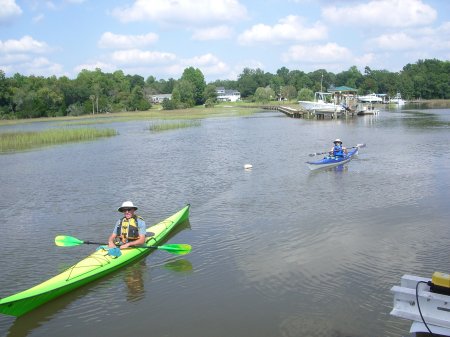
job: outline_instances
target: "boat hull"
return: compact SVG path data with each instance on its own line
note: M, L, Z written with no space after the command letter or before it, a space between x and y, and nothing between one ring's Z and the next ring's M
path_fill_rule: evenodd
M390 315L413 321L414 330L418 332L428 332L427 330L420 326L424 320L435 334L450 336L450 296L443 294L433 292L428 283L431 279L406 274L402 276L400 286L392 286L391 291L394 295L393 308Z
M312 112L341 112L345 110L342 106L331 103L312 102L310 101L300 101L298 102L302 109Z
M315 170L324 168L328 168L337 166L342 165L351 161L355 155L357 155L358 151L358 148L354 148L349 150L347 155L343 157L326 157L320 160L316 161L308 161L307 163L310 169L311 170Z
M117 257L111 256L107 254L107 250L101 249L97 250L87 257L54 277L29 289L2 299L0 299L0 313L15 316L21 316L53 299L104 276L149 254L154 249L142 248L130 248L132 249L121 250L121 256ZM157 245L165 239L172 229L184 221L189 217L190 204L186 206L171 216L157 224L147 228L147 232L152 234L146 240L145 246L153 246Z

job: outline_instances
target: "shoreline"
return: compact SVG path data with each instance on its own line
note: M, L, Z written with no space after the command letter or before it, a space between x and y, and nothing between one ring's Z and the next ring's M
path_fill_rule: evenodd
M261 110L265 106L269 105L274 106L281 105L296 108L298 108L298 101L275 101L264 104L263 103L233 102L225 102L218 104L211 108L206 108L203 106L198 106L186 109L168 110L162 110L159 105L154 105L151 110L143 111L135 111L119 112L96 114L89 114L77 116L48 117L42 118L18 119L0 120L0 127L3 126L39 122L60 122L64 124L99 124L108 123L112 121L123 122L132 120L175 119L198 119L220 117L230 117L250 115ZM446 108L450 107L450 99L432 99L428 100L421 100L407 101L406 104L415 104L426 105L435 108ZM382 104L382 106L387 106L390 104Z

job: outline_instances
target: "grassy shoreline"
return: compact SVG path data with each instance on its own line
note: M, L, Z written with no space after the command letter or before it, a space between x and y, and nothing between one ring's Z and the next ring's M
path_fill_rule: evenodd
M173 120L178 119L182 120L221 117L230 117L250 115L258 111L261 111L260 104L246 103L237 103L220 104L212 108L207 108L200 106L187 109L173 110L162 110L160 106L155 106L151 109L146 111L138 111L120 112L75 116L53 117L26 119L0 120L0 126L7 125L13 125L25 123L46 122L55 122L62 125L66 124L75 125L81 125L100 124L118 122L123 122L135 120L151 120L156 119Z
M189 109L171 110L162 110L159 105L154 105L151 110L143 111L117 112L113 113L76 116L53 117L29 119L0 120L0 126L21 124L25 123L48 122L54 122L60 125L85 125L100 124L138 120L152 120L156 119L169 120L182 120L224 117L249 116L262 110L262 106L273 106L280 105L298 108L298 104L295 99L294 101L284 102L275 101L266 104L241 102L226 102L218 104L212 108L206 108L203 106L197 106ZM450 100L440 99L435 99L431 100L426 100L414 101L414 104L423 104L434 108L441 107L450 107Z
M26 132L22 131L0 133L0 153L8 153L38 148L52 145L92 140L104 137L109 137L117 135L117 131L112 129L80 128L76 129L51 129L40 131L30 131Z

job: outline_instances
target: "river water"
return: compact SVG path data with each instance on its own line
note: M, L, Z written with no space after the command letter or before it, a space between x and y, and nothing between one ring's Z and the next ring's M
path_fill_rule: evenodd
M0 209L4 218L0 263L0 297L6 297L50 278L89 254L96 248L88 245L73 247L56 247L53 240L56 235L65 234L92 241L105 241L119 215L116 208L125 200L132 200L148 224L157 223L190 202L192 216L168 242L192 244L190 255L176 256L158 250L138 262L57 299L20 318L0 315L0 336L16 337L29 336L196 336L272 337L305 336L408 336L410 322L389 315L393 305L392 285L398 285L403 274L431 277L434 271L450 272L450 145L450 110L406 105L403 110L382 110L379 115L320 121L289 118L278 112L261 112L251 116L203 119L200 126L163 132L149 132L150 121L102 124L95 127L115 128L120 134L116 137L17 153L0 155ZM346 146L365 143L358 156L343 168L311 172L307 166L308 154L328 150L335 138L341 138ZM58 126L52 123L35 123L13 128L29 129ZM244 170L244 164L253 164L253 170Z

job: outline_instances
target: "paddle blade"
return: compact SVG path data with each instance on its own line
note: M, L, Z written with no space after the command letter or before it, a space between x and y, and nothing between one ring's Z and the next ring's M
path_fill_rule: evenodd
M318 152L309 154L310 158L311 157L324 154L329 153L327 152L316 153Z
M61 246L65 247L74 246L80 245L84 243L83 241L73 237L64 235L60 235L55 237L55 243L57 246Z
M163 245L155 247L156 248L162 250L164 250L172 254L179 255L183 255L187 254L191 251L192 247L190 245L186 244L166 244L168 245Z
M362 148L366 147L366 144L364 143L362 144L357 144L356 147L358 148Z

